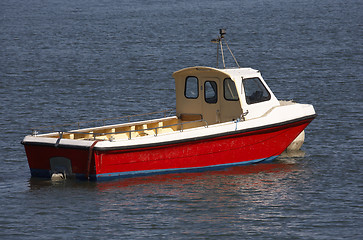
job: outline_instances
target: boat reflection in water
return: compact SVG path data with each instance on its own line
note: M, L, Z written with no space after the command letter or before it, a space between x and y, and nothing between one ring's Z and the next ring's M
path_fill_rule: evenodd
M244 189L252 186L260 188L264 185L271 183L271 181L278 183L279 179L294 177L288 175L295 171L299 172L299 168L295 163L301 159L284 156L280 156L276 161L269 163L264 163L242 166L236 166L221 170L195 172L179 173L163 175L158 175L130 178L126 179L102 182L98 182L95 187L101 191L117 191L118 189L131 188L135 186L142 187L146 189L163 189L165 188L183 191L198 186L198 188L213 189L217 191L224 188L233 189ZM304 152L300 150L298 153L303 154ZM178 195L181 193L174 193Z

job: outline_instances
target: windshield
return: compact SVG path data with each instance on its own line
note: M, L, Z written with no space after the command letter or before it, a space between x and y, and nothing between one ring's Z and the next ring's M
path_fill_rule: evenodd
M243 85L245 93L246 99L247 104L253 104L261 102L270 100L271 96L259 78L255 77L257 78L253 78L243 79Z

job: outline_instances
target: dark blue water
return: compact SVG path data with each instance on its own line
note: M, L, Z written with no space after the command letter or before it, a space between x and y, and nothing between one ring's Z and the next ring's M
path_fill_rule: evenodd
M363 40L363 2L358 0L299 0L173 1L57 0L48 1L36 0L1 0L0 5L0 203L0 239L7 239L268 239L361 239L363 234L363 183L362 179L363 113L362 104ZM216 47L210 40L216 37L220 27L227 28L227 40L241 66L259 69L278 98L313 104L319 116L307 129L302 155L280 157L273 163L232 168L224 171L156 176L100 183L74 181L56 182L31 178L21 140L34 126L112 117L160 110L175 107L173 72L182 68L197 65L216 66ZM229 66L233 66L232 59L227 59Z

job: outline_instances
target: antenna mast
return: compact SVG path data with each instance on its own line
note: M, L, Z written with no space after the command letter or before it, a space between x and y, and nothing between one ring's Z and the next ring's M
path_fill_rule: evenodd
M228 44L224 37L225 33L226 35L226 30L224 29L220 29L219 32L220 34L217 39L212 39L211 42L219 44L219 46L217 44L217 66L216 66L218 69L219 61L219 49L220 47L222 59L223 64L223 68L226 68L225 63L223 47L223 40L234 60L238 68L240 68L240 67Z

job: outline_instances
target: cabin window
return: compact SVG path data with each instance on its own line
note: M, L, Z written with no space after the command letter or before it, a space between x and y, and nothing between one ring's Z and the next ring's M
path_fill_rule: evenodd
M198 79L198 78L191 76L190 76L186 78L185 85L185 90L184 94L186 98L193 99L194 99L198 98L199 94Z
M239 99L237 91L235 84L230 78L226 78L225 80L224 78L224 98L229 101L238 101Z
M243 79L243 85L246 97L246 100L247 104L252 104L270 100L271 96L259 78L250 78L246 79Z
M205 81L204 87L204 91L205 101L208 103L217 103L218 99L217 90L217 83L213 81Z

